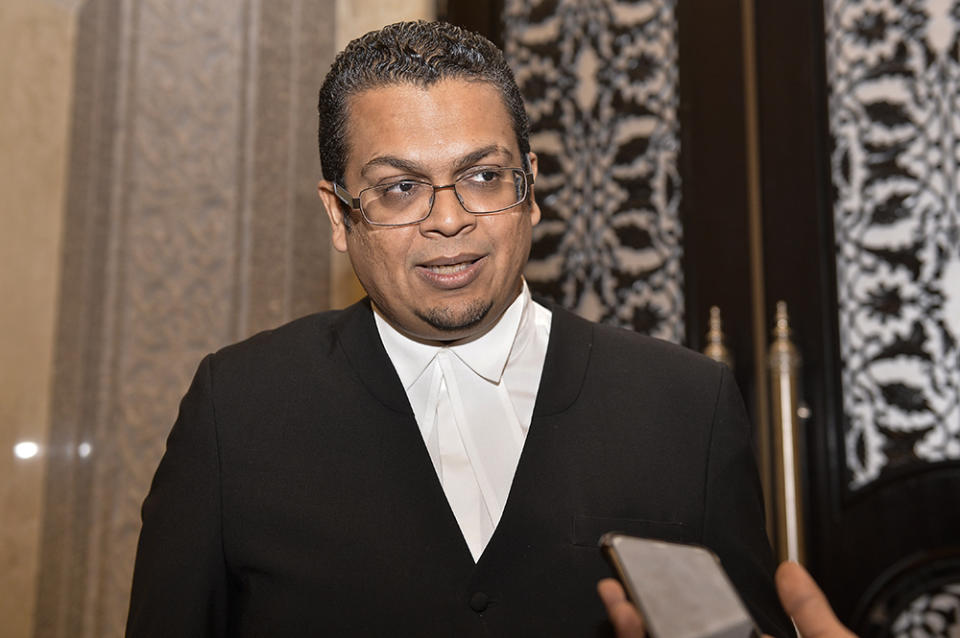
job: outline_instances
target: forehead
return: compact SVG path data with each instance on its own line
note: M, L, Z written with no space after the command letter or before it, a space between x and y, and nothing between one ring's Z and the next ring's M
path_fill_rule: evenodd
M346 135L347 147L346 167L348 175L376 157L397 157L426 166L444 164L485 146L498 146L507 150L513 160L519 161L519 153L511 118L499 90L489 82L448 79L425 87L411 84L393 84L365 90L348 98Z

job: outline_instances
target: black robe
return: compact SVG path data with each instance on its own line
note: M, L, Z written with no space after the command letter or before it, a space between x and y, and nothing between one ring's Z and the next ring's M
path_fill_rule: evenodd
M776 598L772 580L774 564L765 534L761 496L746 413L729 370L681 347L586 321L554 306L550 339L532 421L502 518L478 563L474 563L440 485L404 391L379 338L368 300L345 309L308 316L205 357L185 398L144 506L127 631L129 637L409 635L414 636L591 636L611 633L594 584L610 573L597 548L598 536L609 530L706 545L716 552L762 630L781 637L794 633Z

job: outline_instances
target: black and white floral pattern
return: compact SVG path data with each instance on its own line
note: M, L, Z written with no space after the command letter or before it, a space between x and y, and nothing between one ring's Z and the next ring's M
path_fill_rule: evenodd
M675 0L642 0L622 3L611 0L507 0L505 4L505 49L525 97L533 131L531 144L539 159L540 172L535 190L544 218L534 230L534 244L526 275L534 290L591 319L617 324L675 341L684 339L681 225L679 215L680 187L677 159L679 149L677 52Z
M862 488L893 470L960 458L960 214L960 40L960 3L949 0L824 0L830 128L833 140L832 178L835 189L834 210L847 462L851 489Z
M960 582L943 586L934 591L922 595L908 605L906 609L899 614L891 626L891 633L894 638L955 638L960 635Z

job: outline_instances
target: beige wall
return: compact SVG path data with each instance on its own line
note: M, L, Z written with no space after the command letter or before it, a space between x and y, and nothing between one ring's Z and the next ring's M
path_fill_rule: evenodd
M58 275L68 138L74 28L73 12L66 3L32 0L4 0L0 5L0 87L4 87L0 105L0 259L0 469L0 609L0 632L6 638L28 637L32 629L43 488L43 472L48 453L44 448L34 459L16 459L12 450L18 441L45 442L47 437Z
M341 50L353 39L369 31L379 28L384 25L404 20L431 19L435 16L435 0L336 0L336 49Z
M228 21L200 13L192 16L237 34L236 42L216 45L229 76L248 100L238 107L220 87L172 86L151 94L154 79L129 86L127 62L172 72L188 53L162 50L162 39L150 42L149 8L175 7L163 0L122 3L111 0L1 0L0 5L0 88L0 304L0 582L0 634L5 638L117 635L126 602L130 545L138 527L137 508L198 353L310 309L344 305L361 294L345 259L333 251L311 248L327 236L305 211L320 205L309 195L315 179L315 92L330 53L358 34L399 19L432 18L433 0L282 1L275 5L249 0L244 13L225 3ZM195 107L202 121L182 122L183 136L151 138L154 151L180 142L201 144L158 155L140 144L158 121L153 105L164 100ZM180 211L210 201L206 181L191 192L188 184L222 168L237 181L215 195L223 196L203 227ZM175 306L199 286L196 294L216 293L218 308L194 318ZM176 315L169 342L157 344L154 318L158 309ZM41 444L38 457L15 459L14 444L27 440ZM207 122L209 111L193 98L206 93L224 102ZM222 252L214 268L207 261L212 236ZM238 155L206 164L203 153L222 158L222 148L235 148ZM332 10L336 21L331 41L322 32ZM217 317L210 335L190 331L193 324L208 325ZM182 279L185 265L209 276ZM92 443L90 458L78 456L78 444ZM182 175L163 162L195 167ZM224 137L204 138L219 126L229 129ZM124 365L150 378L140 379L124 372ZM146 322L149 333L130 329ZM239 124L243 140L231 139ZM172 182L178 191L157 190ZM125 20L141 21L137 32ZM170 245L178 252L164 262ZM276 97L291 101L278 109ZM187 242L204 237L199 247Z

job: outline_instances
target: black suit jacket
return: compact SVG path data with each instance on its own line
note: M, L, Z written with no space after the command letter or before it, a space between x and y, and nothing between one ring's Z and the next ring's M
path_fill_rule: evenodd
M609 530L703 544L716 551L762 629L782 637L793 632L775 597L771 576L774 567L764 530L761 498L746 415L730 374L722 366L680 347L588 322L555 307L545 365L531 425L502 518L478 564L474 564L434 470L403 389L378 336L367 300L347 309L310 316L205 357L184 400L144 507L127 633L128 637L395 635L436 636L590 636L610 633L594 584L610 573L597 548L598 536Z

